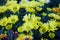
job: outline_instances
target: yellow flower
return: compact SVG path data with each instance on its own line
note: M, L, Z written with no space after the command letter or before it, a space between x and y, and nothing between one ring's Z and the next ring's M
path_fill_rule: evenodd
M10 30L12 28L12 24L8 24L4 27L8 30Z
M44 23L44 25L43 23L39 30L40 33L43 34L47 32L48 30L48 23Z
M48 26L49 30L49 31L53 31L53 32L58 29L56 28L57 26L57 22L54 20L50 20L49 23L49 28Z
M33 26L31 22L27 22L23 24L25 29L26 32L27 30L27 32L31 30L32 28L33 30ZM27 25L27 23L28 23L28 24Z
M35 27L32 29L38 29L39 25L38 27L38 23L41 19L41 18L34 15L31 15L32 26Z
M23 26L20 26L17 30L18 32L22 32L26 30L25 29Z
M50 38L54 38L55 36L55 34L50 32L49 35Z
M17 4L17 1L7 1L6 5L8 8L8 6Z
M8 22L8 21L7 17L3 17L5 18L1 19L0 24L2 26L6 26Z
M22 20L26 22L28 22L30 19L30 13L29 15L25 15L23 19Z
M16 15L11 15L8 19L9 23L11 23L15 24L18 20L18 16Z
M5 6L0 6L0 13L5 13L3 12L7 11L7 7Z
M40 21L38 22L38 26L42 26L43 23Z
M26 31L27 31L27 32L31 30L32 29L38 29L39 25L38 27L38 22L39 22L41 18L34 15L34 14L30 15L31 14L27 15L26 14L23 18L23 22L24 21L26 22L19 28L17 28L22 30L23 27L25 29L21 32ZM27 25L27 23L28 23L28 24Z
M19 11L20 7L20 5L16 3L18 2L16 1L7 1L6 5L8 9L14 12L14 13L18 11Z

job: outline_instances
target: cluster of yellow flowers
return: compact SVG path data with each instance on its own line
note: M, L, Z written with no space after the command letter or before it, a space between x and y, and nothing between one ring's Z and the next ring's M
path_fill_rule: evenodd
M38 27L38 24L41 18L36 16L33 14L32 15L28 14L30 15L25 15L23 19L24 22L25 20L25 23L21 26L18 28L18 32L20 32L27 31L27 32L31 30L32 29L38 29L39 25ZM28 24L27 25L27 23L28 23Z
M23 19L24 22L25 20L25 23L21 26L18 28L18 32L20 32L27 31L27 32L31 30L32 29L38 29L40 25L40 27L39 31L42 35L43 34L47 32L49 32L49 37L51 34L50 35L51 30L52 32L56 32L54 31L57 30L57 24L56 20L50 20L46 23L43 23L38 20L42 19L39 17L35 17L35 15L32 15L28 14L30 15L25 15ZM56 35L54 33L51 35L54 35L52 38Z
M5 26L7 30L8 29L11 29L12 28L12 24L15 24L18 20L18 16L16 15L11 15L11 16L7 18L8 17L2 17L4 18L0 20L0 24L1 26Z
M50 38L54 38L55 34L54 35L55 30L59 29L56 27L60 27L60 22L59 22L55 20L60 20L60 15L57 15L60 14L60 10L59 12L60 8L60 4L59 3L59 8L54 9L56 8L47 8L47 11L52 11L52 9L54 13L55 12L58 14L53 13L48 14L48 16L54 18L54 20L50 20L46 23L41 22L41 17L35 16L35 14L27 14L24 16L22 20L24 21L23 25L18 27L17 30L19 32L24 32L24 31L28 32L32 30L32 29L37 30L39 27L39 31L42 35L43 34L47 32L49 32L49 36ZM8 10L12 11L14 13L18 12L20 8L25 8L26 12L35 13L37 11L41 11L42 9L41 5L42 6L44 6L44 3L47 1L45 0L43 3L42 1L44 0L41 0L41 3L39 0L37 1L33 0L33 1L22 0L19 5L16 0L10 0L12 1L8 0L6 4L4 6L0 6L0 13L3 13ZM11 15L11 16L7 18L8 17L2 17L4 18L0 20L0 25L2 26L6 26L4 27L8 30L11 29L13 24L14 24L19 20L17 15ZM30 35L20 34L18 38L15 40L32 40L33 39L32 35ZM46 16L47 15L44 11L42 14L42 16ZM1 38L1 34L0 36ZM56 9L57 9L57 10L56 11Z
M41 28L45 27L46 31L47 29L49 33L51 30L53 32L58 29L55 27L57 27L57 23L56 20L50 20L46 23L42 24Z
M28 12L33 12L34 14L35 10L35 7L37 11L41 11L42 9L43 8L37 6L45 6L42 4L45 4L40 2L34 1L27 2L27 0L22 0L20 4L18 4L16 0L12 0L10 1L8 0L6 4L4 6L0 6L0 13L4 13L5 11L10 10L14 13L18 12L20 8L26 8L24 9Z
M25 0L25 2L22 0L24 2L21 2L20 7L22 8L26 8L24 9L28 12L35 12L35 7L37 11L41 11L42 9L43 8L37 6L40 6L41 3L41 6L44 6L43 3L42 3L35 1L26 2Z
M43 23L40 28L39 31L41 34L41 35L47 32L49 32L49 36L50 38L54 38L55 37L55 33L54 35L55 30L59 29L56 27L58 27L57 22L56 20L49 20L47 23Z
M27 0L22 0L19 5L16 0L10 0L12 1L8 0L6 4L4 5L6 6L0 6L0 13L2 13L8 10L10 10L14 12L14 13L19 11L20 8L26 8L24 9L28 12L33 12L34 14L35 10L35 7L37 11L41 11L42 9L42 8L38 6L44 6L45 1L43 0L42 1L41 3L41 1L37 1L33 0L34 1L28 1L27 3ZM52 8L47 8L48 11L52 11L50 10L56 11L52 9L54 9L55 8L50 9ZM58 7L58 9L59 9L59 8Z
M47 32L48 31L49 32L53 31L51 32L55 32L56 29L57 31L57 22L55 20L51 20L46 23L43 23L40 28L39 30L41 34L43 34Z
M10 1L8 0L6 4L4 6L0 6L0 13L4 13L5 11L10 10L14 12L14 13L18 11L19 11L20 7L20 5L16 2L18 1L12 1L14 0Z

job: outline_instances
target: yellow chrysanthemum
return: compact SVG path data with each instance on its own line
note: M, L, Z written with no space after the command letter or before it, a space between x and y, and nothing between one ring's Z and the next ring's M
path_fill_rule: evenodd
M11 23L16 24L14 23L18 21L18 16L16 15L11 15L8 19L9 23Z
M54 38L55 36L55 34L50 32L49 35L50 38Z
M53 32L58 29L56 28L57 26L57 22L54 20L50 20L49 23L49 31L53 31Z
M10 30L12 28L12 24L8 24L4 27L8 30Z
M20 7L20 5L16 3L18 2L16 1L7 1L6 5L8 9L14 12L14 13L18 11L19 11Z
M30 13L29 15L25 15L23 19L23 21L27 22L30 21Z
M3 12L7 11L7 7L5 6L0 6L0 13L5 13Z
M41 18L36 16L33 14L32 15L28 14L30 15L25 15L23 19L24 22L25 20L25 22L21 27L24 28L24 31L28 31L27 32L31 30L32 29L38 29L39 27L38 22L39 22ZM28 23L28 24L27 25L27 23ZM18 29L19 29L19 28L18 27ZM20 29L21 29L22 28L20 28Z
M20 26L17 30L18 32L22 32L26 30L25 29L23 26Z
M39 30L40 33L43 34L47 32L48 30L48 23L44 23L44 25L43 23Z
M31 30L31 28L32 30L34 26L33 26L32 22L27 22L23 24L25 29L26 32L27 30L27 32ZM27 25L27 23L28 23L28 24Z
M8 21L7 17L3 17L5 18L1 19L0 24L2 26L6 26L8 22Z

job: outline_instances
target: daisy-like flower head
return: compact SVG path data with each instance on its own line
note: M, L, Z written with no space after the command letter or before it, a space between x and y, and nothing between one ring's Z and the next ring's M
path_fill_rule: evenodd
M0 6L0 13L5 13L3 12L7 11L7 7L5 6Z
M49 33L51 31L53 32L58 29L55 27L57 27L57 23L56 20L50 20L49 23L49 28L48 26L49 30L48 29Z
M24 26L20 26L17 30L18 32L22 32L26 30L25 29Z
M30 22L25 22L23 25L18 28L18 32L23 32L24 31L29 32L32 28L33 30L33 24ZM27 23L28 23L28 24L27 25Z
M55 34L50 32L49 35L50 38L54 38L55 36Z
M6 26L8 22L8 21L7 17L4 17L4 18L0 20L0 25L2 26Z
M11 23L15 24L18 20L18 16L16 15L11 15L8 19L9 23Z
M7 1L6 5L8 9L14 12L14 13L18 11L19 11L20 7L20 5L16 3L18 2L16 1Z
M8 24L4 27L8 30L10 30L12 28L12 24Z
M48 30L48 23L43 23L45 24L42 24L39 30L40 33L43 34L47 32Z
M28 22L30 20L30 16L32 15L28 14L30 15L25 15L23 19L21 20Z
M34 26L33 26L32 22L27 22L23 24L25 29L25 31L29 32L32 28L33 29ZM28 23L28 24L27 25L27 23Z

